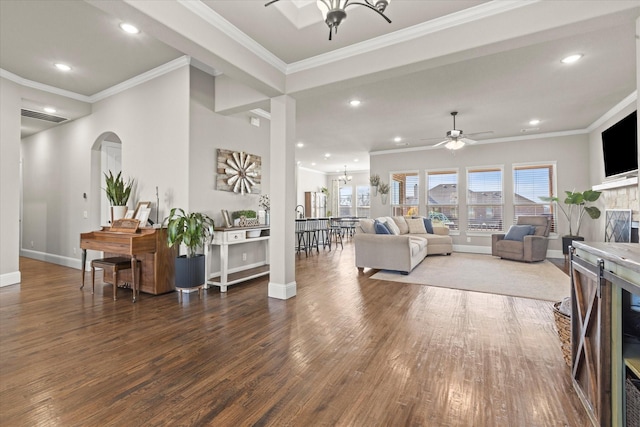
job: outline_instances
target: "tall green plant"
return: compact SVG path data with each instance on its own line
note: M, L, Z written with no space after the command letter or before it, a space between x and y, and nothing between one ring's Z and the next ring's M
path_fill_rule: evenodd
M104 173L106 181L106 188L104 188L109 201L112 206L125 206L127 203L133 187L133 180L129 180L125 181L122 176L122 172L120 171L115 178L113 174L110 170L109 173Z
M167 244L170 247L184 243L187 249L187 258L195 257L197 249L209 243L214 233L214 220L205 214L195 212L193 213L186 213L183 209L177 208L172 208L168 217L163 221L167 226Z
M596 206L588 206L587 203L595 202L600 196L602 192L591 190L587 190L582 192L565 191L566 197L563 201L567 208L563 208L558 197L540 197L541 200L547 202L554 202L565 216L569 224L569 236L579 236L581 224L585 213L592 219L600 218L601 212ZM573 234L574 228L574 218L575 220L575 235Z

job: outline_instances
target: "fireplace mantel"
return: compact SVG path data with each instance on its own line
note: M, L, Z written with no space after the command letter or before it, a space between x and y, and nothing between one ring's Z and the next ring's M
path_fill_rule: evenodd
M591 188L596 191L608 190L616 188L620 188L630 186L638 185L638 177L632 177L603 183L599 185L595 185Z

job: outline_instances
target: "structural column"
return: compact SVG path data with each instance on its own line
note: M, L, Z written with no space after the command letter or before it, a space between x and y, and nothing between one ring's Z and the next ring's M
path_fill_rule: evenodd
M295 176L295 100L288 96L284 95L271 99L270 156L270 201L271 205L270 226L270 279L268 289L268 296L273 298L286 299L296 296L295 267L295 211L296 199Z

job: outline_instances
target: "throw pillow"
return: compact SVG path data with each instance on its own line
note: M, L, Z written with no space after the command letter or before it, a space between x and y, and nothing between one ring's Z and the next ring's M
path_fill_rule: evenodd
M374 227L376 235L377 234L391 234L391 233L384 222L381 222L377 220L374 223Z
M535 227L530 225L512 225L509 229L504 238L504 240L523 241L524 236L533 234L535 231Z
M392 218L399 230L399 234L406 234L410 232L406 221L404 217L400 216L394 216Z
M429 218L425 218L427 217L423 218L424 226L428 234L434 234L433 226L432 224L432 220Z
M388 227L391 234L397 235L401 234L400 231L399 227L398 227L392 217L386 217L385 224Z
M427 232L426 228L425 227L424 222L422 219L418 218L419 219L406 219L406 222L408 226L409 232L409 233L414 234L426 234Z
M367 234L375 234L375 230L374 226L375 224L373 219L363 219L359 221L359 225L362 231Z

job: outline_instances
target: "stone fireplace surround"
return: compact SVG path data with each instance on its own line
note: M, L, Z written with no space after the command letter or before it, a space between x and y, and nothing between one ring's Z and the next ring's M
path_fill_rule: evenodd
M640 221L640 205L638 181L638 177L631 177L629 178L606 182L600 185L593 186L593 190L601 191L604 198L605 209L632 209L632 242L638 242L638 229Z

